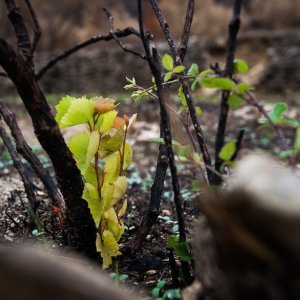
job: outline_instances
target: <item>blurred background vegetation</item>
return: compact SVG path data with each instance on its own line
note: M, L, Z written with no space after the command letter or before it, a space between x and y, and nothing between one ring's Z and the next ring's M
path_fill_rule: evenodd
M239 37L237 56L244 59L249 63L251 70L247 77L248 82L262 88L286 95L297 90L300 85L300 35L298 31L300 23L300 0L275 1L271 0L245 0ZM137 28L136 0L91 0L87 1L77 0L43 1L31 0L42 28L42 37L38 46L35 63L37 72L51 58L61 52L94 35L108 33L108 25L107 18L101 9L105 7L113 14L115 29L122 29L129 25ZM63 94L113 94L124 93L123 87L126 83L125 77L135 77L142 84L146 85L150 84L151 77L145 62L121 50L115 43L115 41L99 43L88 47L65 60L61 61L43 77L40 83L45 92L50 95ZM194 20L192 28L192 37L186 62L187 66L194 62L204 69L214 62L224 63L228 23L231 15L232 0L198 0L196 3ZM175 37L180 38L187 1L179 0L159 0L160 4L166 16ZM14 45L16 41L12 27L6 16L7 13L3 1L0 1L0 35ZM145 20L146 26L155 36L157 42L163 40L162 34L155 16L149 6L148 1L145 1ZM0 88L8 95L16 95L14 89L9 80L4 78L0 83ZM141 49L140 41L133 37L129 37L123 41L137 49ZM28 24L32 29L32 21L25 6L23 1L19 1ZM163 44L158 43L162 53L168 52L168 48Z

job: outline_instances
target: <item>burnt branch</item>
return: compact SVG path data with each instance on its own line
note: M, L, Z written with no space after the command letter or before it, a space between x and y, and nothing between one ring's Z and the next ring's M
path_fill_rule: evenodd
M12 142L8 134L5 129L0 117L0 136L3 141L3 142L11 156L15 167L18 171L20 175L23 182L26 194L32 209L35 212L37 208L38 204L35 194L33 185L30 179L30 176L28 175L24 166L22 163L21 159L14 147Z
M93 259L98 257L95 246L96 234L96 229L86 201L81 198L83 190L83 183L82 178L75 161L70 151L65 142L45 97L38 84L33 73L21 56L16 54L12 47L4 40L0 38L0 64L7 73L14 84L32 120L35 133L41 145L45 150L49 156L53 165L60 190L63 194L66 205L66 219L68 226L68 240L70 247Z
M37 157L31 150L31 149L26 142L18 125L16 121L15 115L0 99L0 113L11 131L11 133L16 143L16 149L29 163L43 183L48 193L48 194L52 201L52 204L58 207L61 207L64 211L64 201L61 194L58 189L48 172L43 166Z
M230 160L231 161L235 161L241 149L243 138L245 133L245 129L241 129L238 134L236 144L236 149L233 155Z
M170 123L168 114L165 103L170 95L170 91L169 86L163 85L163 76L161 62L160 58L150 35L146 36L144 31L143 16L141 0L138 0L139 24L140 34L147 57L148 64L153 75L157 86L157 91L160 109L161 130L162 130L161 134L164 139L171 173L173 190L179 230L179 238L181 242L186 242L186 231L182 203L182 199L177 171L172 144L172 136L170 128ZM187 284L191 282L191 276L188 264L182 262L182 267L184 279Z
M121 38L126 37L132 35L139 36L139 34L135 29L131 27L127 27L126 29L120 30L115 31L114 34L111 33L104 35L97 35L92 37L85 41L80 43L73 47L63 52L51 60L37 72L36 76L36 80L38 80L58 62L61 60L65 59L74 53L90 45L103 41L110 41L114 39L114 35L118 38Z
M194 14L194 7L195 5L194 0L189 0L186 12L184 28L182 34L181 39L181 43L178 49L179 54L182 61L183 63L186 53L187 53L189 37Z
M32 59L37 46L40 39L41 35L42 34L40 25L37 17L30 0L25 0L27 6L31 16L33 22L34 28L33 26L34 32L34 38L31 46L30 53L30 59Z
M115 33L113 23L113 17L106 8L102 8L105 13L108 19L109 27L109 32L113 37L113 38L119 46L123 51L128 52L145 60L146 60L146 56L145 55L134 50L130 48L129 48L121 42L121 41L117 36Z
M156 221L159 214L160 206L161 199L163 191L165 178L168 166L168 162L166 146L162 144L159 147L159 152L157 162L155 175L153 183L151 187L151 192L149 204L147 211L142 220L136 233L131 240L127 250L129 250L132 255L139 249L149 233L153 225Z
M18 52L21 54L25 61L28 61L31 66L31 54L30 56L31 48L31 43L28 31L26 26L22 15L20 9L21 8L17 5L15 0L5 0L5 2L8 12L8 17L10 21L13 26L17 39L18 45Z
M206 168L208 178L208 182L212 184L216 181L216 177L215 173L211 169L211 160L204 137L202 129L198 120L195 108L191 91L188 80L185 77L186 73L184 70L182 73L183 76L180 79L186 99L190 115L192 122L196 135L199 147L201 151ZM156 0L150 0L153 9L156 15L165 36L165 38L169 46L171 53L176 65L183 65L179 52L176 47L175 43L167 22Z
M237 37L240 26L240 17L242 2L242 0L235 0L233 8L233 15L228 28L229 32L227 48L226 63L224 72L223 76L231 78L233 73L233 67L236 47ZM227 102L229 97L230 93L229 91L223 91L221 98L220 110L218 126L216 137L215 146L215 169L218 173L223 162L219 155L221 150L224 145L227 122L229 110L229 107ZM218 185L222 182L222 178L218 176L217 181Z

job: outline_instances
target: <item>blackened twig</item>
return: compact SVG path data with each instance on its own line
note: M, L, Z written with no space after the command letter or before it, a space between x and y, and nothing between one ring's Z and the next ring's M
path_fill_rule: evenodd
M113 17L106 8L103 8L103 10L107 16L108 17L109 27L109 32L113 37L113 38L119 46L123 51L128 52L145 60L146 60L146 56L145 55L127 47L127 46L122 43L115 33L113 25Z
M169 261L171 272L172 280L173 284L175 287L179 287L179 282L178 277L179 279L179 273L177 268L175 259L173 250L169 249Z
M128 249L124 249L130 251L130 254L133 254L139 249L149 233L153 225L156 221L159 214L161 198L162 196L167 168L168 168L168 160L167 156L166 145L160 144L159 148L159 152L157 162L155 175L153 183L151 187L151 192L149 204L147 211L142 220L135 235L133 237L128 246Z
M195 3L194 5L194 0L189 0L188 5L186 12L184 28L182 33L180 46L179 46L178 50L180 57L183 63L186 53L187 53L189 36L190 36L190 32L194 14L194 9Z
M22 55L24 60L30 63L28 64L31 65L30 52L31 47L31 43L27 28L24 21L23 17L20 11L20 7L18 7L15 0L5 0L5 2L8 12L8 16L13 27L17 38L18 46L18 52Z
M230 160L231 161L235 161L240 151L243 138L244 137L245 129L241 129L238 134L238 135L236 143L236 149L233 155Z
M202 129L198 120L195 108L193 103L193 99L191 91L188 80L184 78L187 72L183 71L183 78L180 78L180 82L182 85L190 115L193 124L197 139L203 158L206 168L208 178L208 182L212 184L216 181L215 177L216 177L215 173L211 171L211 160L204 137ZM156 0L150 0L153 10L155 13L165 36L165 38L169 46L171 53L176 65L182 65L182 61L179 53L177 49L175 44L174 39L169 28L169 26Z
M58 189L56 185L47 171L36 156L31 150L26 142L18 125L16 121L15 114L11 111L9 109L0 99L0 113L3 117L4 120L9 127L11 131L13 137L16 143L16 149L30 164L36 173L43 183L52 201L52 204L56 206L61 208L63 214L64 208L64 201L61 194Z
M227 50L226 64L223 76L231 78L233 73L233 69L234 59L236 47L236 40L240 25L240 17L242 2L242 0L235 0L233 8L233 15L228 28L229 32ZM229 91L223 91L221 98L220 110L218 126L216 137L215 146L215 169L219 172L223 162L219 155L221 150L224 145L226 128L228 116L229 108L228 103L227 103L230 93ZM220 184L222 182L222 178L218 176L216 184Z
M88 46L96 43L102 41L110 41L114 39L114 38L113 34L109 33L110 34L102 35L97 35L92 37L85 41L80 43L56 56L56 57L52 59L36 73L36 80L42 79L40 78L59 61L68 57L72 54ZM115 31L114 33L116 37L121 38L126 37L132 35L139 36L138 32L133 28L131 27L127 27L126 29L120 30Z
M41 35L42 34L40 25L37 17L33 7L30 1L31 0L25 0L27 6L34 24L34 37L30 51L30 58L32 59L37 46L40 39Z
M34 188L31 181L30 182L30 178L27 173L26 175L26 170L17 152L14 147L12 142L4 127L0 119L0 136L4 143L12 158L14 166L18 171L22 179L27 196L33 210L35 212L37 208L38 204L34 191Z
M180 242L186 242L185 222L183 213L182 202L182 198L180 190L179 182L177 174L177 169L175 163L174 154L172 146L172 136L170 128L170 123L168 113L166 108L165 103L170 94L169 86L165 86L162 84L163 80L163 76L161 63L158 55L157 50L153 44L153 42L150 48L150 41L148 36L147 38L144 32L143 16L142 9L141 0L138 0L139 24L140 34L144 47L147 56L147 60L150 68L155 80L157 87L157 93L159 98L160 112L162 135L164 139L167 150L168 157L172 180L173 191L179 229L179 236ZM189 265L182 263L182 268L184 279L186 283L190 283L191 279Z

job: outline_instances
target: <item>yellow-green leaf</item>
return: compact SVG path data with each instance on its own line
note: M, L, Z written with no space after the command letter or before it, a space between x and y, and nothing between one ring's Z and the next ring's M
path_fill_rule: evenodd
M114 237L113 233L105 229L102 235L102 242L99 235L97 235L97 239L96 243L97 247L97 250L99 250L103 261L102 265L103 269L105 269L109 267L112 263L112 257L115 257L121 254L119 250L119 247L117 242L115 238Z
M60 121L60 127L62 128L79 124L83 124L89 122L92 118L95 106L94 102L85 98L80 98L72 101L71 102L68 109L64 115L62 117Z
M89 138L89 142L87 150L86 157L85 168L83 168L82 173L84 173L97 152L99 147L99 143L100 137L99 132L95 131L94 131L90 134Z
M174 63L173 59L169 54L165 54L162 59L162 63L165 68L169 71L171 71L173 69Z
M66 97L62 97L61 101L55 106L57 113L55 118L58 123L60 124L62 118L68 110L71 104L73 98L69 96L64 96Z
M115 188L113 183L108 183L104 184L101 191L103 200L105 201L105 204L104 211L106 211L112 207L113 205L113 198L114 190Z
M97 227L99 226L101 218L103 212L104 202L99 200L97 188L88 183L85 183L85 185L83 193L82 198L87 201L90 211L96 226Z
M234 154L236 150L236 143L235 141L231 141L224 145L219 154L219 157L224 161L230 161L230 160Z
M112 201L112 205L116 204L123 196L126 192L128 186L127 182L127 178L125 176L121 176L117 178L117 179L114 183L114 192Z
M86 169L84 176L85 182L89 183L96 187L98 186L96 172L95 168L95 164L94 163L90 163ZM100 167L98 167L98 171L99 181L102 182L102 171Z
M114 182L118 176L120 171L120 156L118 152L116 152L109 155L106 160L105 169L105 182Z
M124 153L123 170L126 170L129 166L131 164L133 155L131 146L127 143L125 144Z
M117 111L110 111L104 114L103 115L103 119L102 123L101 130L104 134L107 134L113 127L113 123L117 115Z
M87 151L89 143L89 136L86 132L82 132L72 137L68 143L68 145L77 163L78 168L79 168L82 174L85 173L82 171L86 169L86 159Z
M124 200L126 201L124 201L122 206L118 213L118 216L119 218L123 216L126 211L127 207L127 199Z
M100 151L107 152L107 153L111 152L115 152L119 150L121 147L123 142L124 136L124 130L125 129L121 128L113 135L107 135L101 140L100 147Z

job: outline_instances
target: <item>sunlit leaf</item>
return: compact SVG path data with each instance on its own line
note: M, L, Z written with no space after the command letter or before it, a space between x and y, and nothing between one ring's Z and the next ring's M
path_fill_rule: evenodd
M87 201L90 211L96 226L97 227L99 226L101 218L103 212L104 204L99 198L97 188L88 183L86 183L84 189L83 193L82 198Z
M172 77L173 76L173 72L169 71L171 72L167 72L164 77L164 82L165 82L169 81Z
M218 78L209 77L205 78L201 78L200 81L202 86L208 88L213 88L223 90L231 90L233 89L235 85L234 85L233 81L228 78Z
M60 121L60 127L62 128L79 124L84 124L90 121L93 115L95 106L94 102L85 98L80 98L72 101L68 109L64 115L62 117Z
M124 200L126 201L124 201L122 206L118 213L118 217L122 217L126 211L127 207L127 199Z
M180 73L185 70L185 66L176 66L173 70L174 73Z
M55 106L57 113L55 118L58 123L60 123L62 118L68 110L70 106L73 99L73 98L69 96L64 96L66 97L62 97L61 101Z
M235 61L234 59L233 72L235 74L243 73L243 74L248 72L249 68L247 63L245 63L247 62L241 59L236 59Z
M103 115L103 119L101 129L102 133L107 134L113 127L113 123L117 115L117 111L109 111Z
M199 69L197 64L193 63L189 69L187 73L188 76L197 76L199 72Z
M133 155L131 146L127 143L125 145L124 153L123 170L126 170L129 166L131 164Z
M68 145L77 163L78 168L80 169L81 173L85 173L82 171L86 169L86 159L87 151L89 143L89 136L86 132L82 132L72 137L68 143Z
M196 107L195 108L196 114L198 115L202 115L202 111L200 107L198 106Z
M224 145L219 154L219 157L224 161L230 161L230 160L235 153L236 149L236 143L235 141L231 141Z
M174 63L173 59L169 54L165 54L162 59L162 63L166 70L171 71L173 69Z
M100 139L99 132L95 131L94 131L90 134L89 138L89 142L86 154L86 159L85 166L82 170L82 173L84 173L97 152L99 147L99 143Z
M114 183L114 190L112 202L112 205L116 204L124 195L126 192L128 186L127 182L127 178L124 176L119 176L115 182Z
M185 94L184 94L182 85L181 84L177 92L178 96L180 99L183 106L186 106L187 104Z
M120 168L120 156L118 152L116 152L109 155L106 160L105 167L105 181L108 182L114 182L117 178L119 176Z

